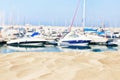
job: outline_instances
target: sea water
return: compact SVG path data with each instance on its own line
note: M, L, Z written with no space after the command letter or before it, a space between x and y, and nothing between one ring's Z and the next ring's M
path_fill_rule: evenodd
M36 47L25 47L13 46L9 46L5 44L1 45L0 46L0 53L3 54L17 52L69 52L73 51L80 52L98 52L113 51L119 51L120 49L118 46L105 46L101 45L103 46L97 45L92 45L83 47L79 46L80 47L76 46L63 47L57 46L50 46Z

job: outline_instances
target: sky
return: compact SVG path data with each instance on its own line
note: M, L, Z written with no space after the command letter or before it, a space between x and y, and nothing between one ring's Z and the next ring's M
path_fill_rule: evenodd
M17 24L21 25L25 24L40 25L64 26L68 26L70 25L73 18L74 13L78 3L78 0L0 0L0 25L2 24L13 25L17 25ZM105 24L105 26L120 27L120 8L120 0L86 0L86 26L100 26L103 24ZM82 20L83 0L80 0L79 10L78 11L74 22L74 26L82 26Z

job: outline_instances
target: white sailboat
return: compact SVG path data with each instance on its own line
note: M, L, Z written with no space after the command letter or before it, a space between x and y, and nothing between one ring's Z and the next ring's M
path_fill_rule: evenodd
M92 41L89 43L102 44L106 44L107 43L109 39L105 37L100 36L96 34L92 33L93 34L86 34L87 38L88 38ZM86 0L84 0L83 11L83 26L85 29L86 24L85 26L86 22Z
M77 33L76 32L72 32L71 29L71 28L73 25L74 20L76 16L76 12L77 13L80 1L80 0L79 1L79 3L78 4L73 18L72 23L69 30L71 31L66 35L65 34L65 38L64 36L63 38L59 40L58 45L63 46L87 46L90 42L91 41L86 35ZM83 19L84 17L83 22L83 28L85 25L85 14L84 16L85 12L85 0L84 1L84 3L83 8L84 6L83 13Z

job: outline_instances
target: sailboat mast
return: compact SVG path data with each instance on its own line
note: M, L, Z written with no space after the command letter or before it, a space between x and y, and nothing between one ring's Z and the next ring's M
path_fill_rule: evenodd
M82 25L84 29L86 22L86 0L83 0L83 22Z

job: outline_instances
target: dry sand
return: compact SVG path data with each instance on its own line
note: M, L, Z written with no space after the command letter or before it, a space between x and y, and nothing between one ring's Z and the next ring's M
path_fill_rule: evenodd
M0 80L120 80L120 52L114 52L96 53L75 52L71 53L67 52L53 53L40 53L32 52L34 53L28 52L30 53L20 53L4 54L0 54Z

